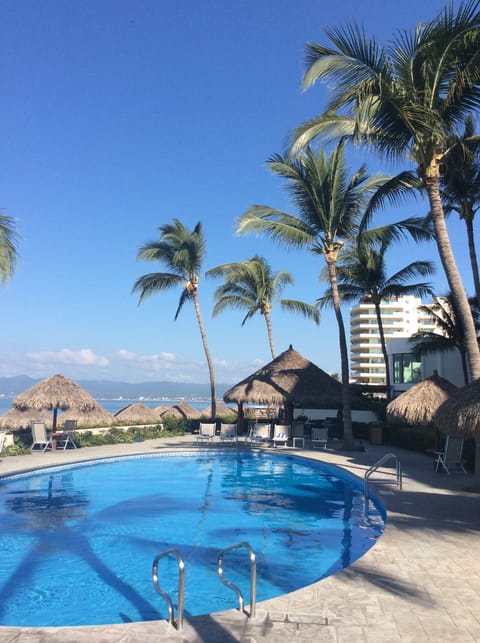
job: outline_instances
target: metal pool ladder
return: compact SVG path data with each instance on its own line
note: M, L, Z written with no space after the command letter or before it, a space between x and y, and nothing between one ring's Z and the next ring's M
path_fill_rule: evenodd
M167 603L168 613L168 622L172 625L176 626L176 630L181 630L183 626L184 598L184 575L185 567L183 558L179 550L175 549L170 549L159 554L155 557L152 568L152 580L157 593L161 595ZM177 618L176 625L174 622L174 610L172 601L169 595L161 589L158 580L158 560L173 555L177 558L178 566L178 603Z
M395 474L395 481L397 486L401 491L402 487L402 472L401 463L399 459L396 454L392 453L388 453L381 458L367 470L364 476L364 496L367 501L369 496L369 491L368 482L371 475L381 466L387 462L394 460L395 462L396 473Z
M217 569L221 582L236 593L239 603L239 610L251 618L255 618L256 612L256 556L249 543L244 541L222 549L219 554L217 560ZM240 588L225 578L223 572L223 562L224 554L228 552L240 548L246 548L249 554L250 564L250 613L246 612L244 608L244 598Z
M251 618L255 618L256 610L256 555L248 542L241 542L222 549L218 555L217 562L217 569L221 582L236 592L239 603L239 610ZM171 549L158 554L153 561L152 570L152 580L157 593L160 594L167 604L168 612L168 622L179 630L183 628L184 598L184 581L185 565L182 555L178 549ZM250 564L250 613L246 612L244 608L244 599L241 590L234 584L226 579L223 574L223 558L225 553L240 548L246 548L249 554ZM169 556L176 556L178 564L178 600L177 619L175 624L174 617L174 609L172 601L170 597L159 585L158 572L158 564L161 559Z

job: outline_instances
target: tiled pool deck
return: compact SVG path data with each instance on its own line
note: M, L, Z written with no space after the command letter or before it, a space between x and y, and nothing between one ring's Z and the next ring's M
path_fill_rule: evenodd
M172 641L220 643L269 641L274 643L289 642L325 641L341 643L411 641L417 643L424 641L465 643L480 640L480 495L465 490L472 486L472 476L435 474L430 457L394 449L401 462L404 474L402 491L380 482L372 486L387 505L388 516L385 534L369 552L343 572L285 596L257 604L257 618L251 621L235 610L193 618L186 621L180 633L163 621L74 628L24 628L0 627L0 642L113 643ZM3 458L0 462L0 475L31 468L88 459L155 451L159 449L194 445L190 435L181 438L149 441L132 445L118 445ZM336 464L361 477L370 465L393 449L367 445L366 452L349 452L294 450L298 454Z

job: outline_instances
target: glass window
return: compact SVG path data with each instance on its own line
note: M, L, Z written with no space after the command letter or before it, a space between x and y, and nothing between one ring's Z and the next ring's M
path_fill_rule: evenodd
M393 355L394 384L405 383L416 383L421 381L421 362L419 356L413 353L402 353L398 354Z

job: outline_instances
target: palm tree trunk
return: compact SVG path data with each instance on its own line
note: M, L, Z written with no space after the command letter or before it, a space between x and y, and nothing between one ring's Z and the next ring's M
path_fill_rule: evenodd
M388 361L388 357L382 320L381 315L380 303L376 300L374 303L381 344L381 348L384 360L385 368L386 380L386 395L388 402L391 398L391 386L389 366Z
M473 217L464 218L466 225L470 259L475 291L475 295L478 303L480 303L480 279L475 243L473 225Z
M197 291L193 291L193 300L199 326L201 336L209 372L211 401L211 417L216 418L216 402L215 379L213 364L208 346L205 327L204 326L199 304Z
M466 354L465 350L459 350L461 359L462 369L464 380L464 385L466 386L469 382L468 366L467 363Z
M273 359L276 357L275 350L270 315L268 310L267 310L262 314L264 314L267 330L270 347L272 358Z
M425 176L425 185L429 200L439 254L459 315L464 336L470 375L472 380L480 378L480 354L477 337L470 306L452 250L445 222L444 213L440 195L438 175L435 171L431 176Z
M345 329L340 306L340 299L338 289L335 260L331 258L328 254L324 254L327 264L332 295L333 306L336 316L339 333L339 340L341 359L342 385L343 419L343 430L344 448L349 449L353 448L353 435L351 409L349 374L348 351L347 346Z
M475 467L474 476L474 489L480 492L480 436L475 436L475 458L474 469Z

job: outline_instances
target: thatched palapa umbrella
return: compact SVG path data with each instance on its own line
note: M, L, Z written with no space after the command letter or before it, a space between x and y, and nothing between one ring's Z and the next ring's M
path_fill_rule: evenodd
M32 420L39 420L44 421L47 428L52 428L52 414L45 410L41 411L33 411L30 409L21 410L21 409L12 408L0 418L0 428L14 431L17 430L26 429L30 428Z
M293 407L314 407L327 403L339 404L342 400L342 384L294 350L291 345L288 349L260 369L231 388L223 395L224 402L236 402L239 406L239 422L243 417L243 403L271 404L285 407L285 420L288 424L292 419Z
M441 431L454 437L475 438L475 488L480 491L480 379L478 379L466 386L461 388L438 408L434 418L434 423Z
M216 405L216 413L217 417L222 416L237 415L237 410L233 408L229 407L222 401L218 401ZM207 407L206 409L202 410L201 415L207 417L211 418L212 416L211 411L211 407Z
M53 410L52 430L56 432L58 410L75 409L79 411L87 411L92 409L96 406L96 401L88 392L73 381L59 374L56 374L40 382L17 396L13 401L13 405L16 409L23 410L29 409L37 411L46 410Z
M439 375L436 370L433 375L414 385L405 391L387 405L386 412L388 421L394 423L401 423L402 422L413 425L427 425L432 424L434 416L439 406L459 390L458 387Z
M86 411L82 411L66 410L60 417L61 421L72 420L76 420L78 425L78 426L89 427L93 427L110 426L115 423L116 420L113 414L104 409L100 404L96 403L95 407Z
M171 416L172 417L182 419L198 419L200 416L200 414L195 408L183 401L179 403L171 406L166 409L161 415L161 417Z
M116 413L114 415L116 421L137 422L151 422L159 419L153 409L140 402L135 402L125 407Z

